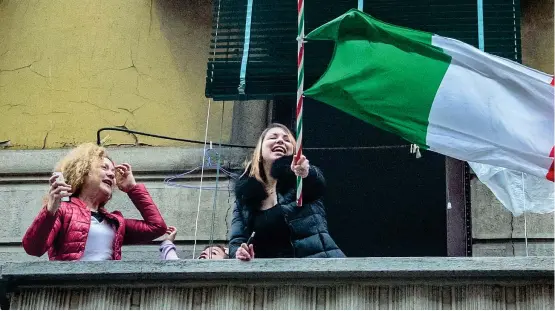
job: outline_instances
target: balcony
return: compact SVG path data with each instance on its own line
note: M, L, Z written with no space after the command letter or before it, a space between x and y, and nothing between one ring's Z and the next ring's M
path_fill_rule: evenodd
M13 309L429 309L554 309L554 270L552 257L517 257L447 258L427 257L421 258L284 259L256 260L251 262L198 260L160 261L80 262L31 262L5 263L0 266L0 292L4 298L4 306Z

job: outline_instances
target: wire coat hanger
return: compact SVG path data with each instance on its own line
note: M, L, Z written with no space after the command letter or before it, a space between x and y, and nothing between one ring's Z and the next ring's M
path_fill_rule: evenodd
M209 148L204 149L205 161L203 164L183 173L169 177L164 179L164 184L174 187L193 189L201 189L201 186L188 185L181 183L175 181L178 179L180 179L197 171L203 168L206 170L218 170L228 176L231 180L235 180L238 178L237 174L232 173L220 165L216 164L219 162L213 163L212 157L219 158L222 156L212 147L212 143L210 140L210 144ZM230 191L226 188L217 187L213 186L202 186L202 190L207 190Z

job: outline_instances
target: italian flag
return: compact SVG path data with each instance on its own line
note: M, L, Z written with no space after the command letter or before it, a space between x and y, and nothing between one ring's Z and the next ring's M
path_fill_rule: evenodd
M375 19L361 11L354 9L315 30L306 36L308 40L335 40L335 52L325 73L315 84L305 91L304 95L328 104L384 130L392 132L421 147L458 159L506 168L553 180L554 112L554 98L553 77L503 58L488 54L460 41L428 33L391 25Z

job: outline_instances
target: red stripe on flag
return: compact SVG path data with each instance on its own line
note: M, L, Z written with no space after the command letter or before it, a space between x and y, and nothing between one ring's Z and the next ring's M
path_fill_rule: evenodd
M546 178L551 181L553 182L554 181L555 173L555 161L552 161L552 163L549 169L547 175L546 173ZM555 147L553 147L551 151L549 156L553 158L554 156L554 151Z
M303 0L299 0L298 3L298 12L300 13L303 2Z
M552 80L550 84L553 86L555 86L555 78L552 78Z

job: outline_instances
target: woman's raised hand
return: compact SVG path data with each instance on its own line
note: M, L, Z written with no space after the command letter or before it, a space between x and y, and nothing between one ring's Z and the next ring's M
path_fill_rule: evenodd
M64 197L68 197L72 195L71 190L72 192L71 186L65 183L66 182L57 181L58 175L52 175L49 179L50 188L49 191L48 196L47 209L51 214L55 214L60 206L61 200Z
M310 166L309 167L309 162L307 158L303 155L301 155L298 161L295 164L295 156L293 157L293 161L291 165L291 170L296 174L294 175L299 176L305 179L308 175Z
M133 188L136 184L136 182L131 169L131 165L127 163L123 163L121 164L116 166L115 168L117 173L116 176L116 183L119 189L124 192L127 192Z
M240 247L236 252L236 258L243 261L249 261L254 258L254 249L252 244L248 245L248 247L246 243L242 243Z

